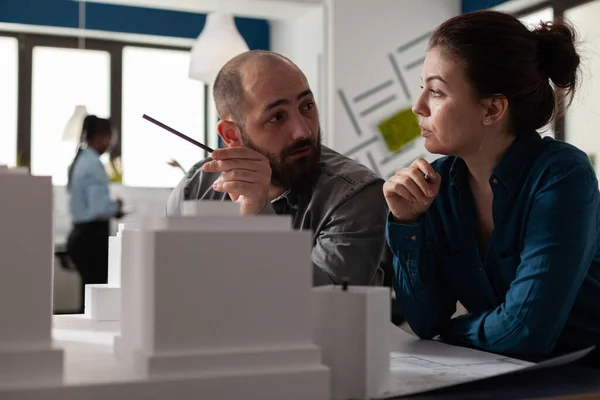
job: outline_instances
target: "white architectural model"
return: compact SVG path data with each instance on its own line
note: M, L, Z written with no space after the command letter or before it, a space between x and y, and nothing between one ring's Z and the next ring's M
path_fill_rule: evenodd
M52 291L54 250L53 245L53 194L51 178L30 176L25 170L0 167L0 253L3 257L0 266L0 384L16 385L20 384L61 382L63 374L63 351L53 347L51 334L52 326Z
M331 370L332 400L361 399L372 399L380 397L388 389L390 373L390 289L386 287L347 286L347 282L342 286L319 287L314 289L315 303L315 342L321 347L323 354L323 361Z
M109 254L108 277L108 285L121 288L121 278L122 256L122 233L126 225L122 223L118 225L118 230L115 236L109 237Z
M107 284L87 284L85 290L85 302L84 306L85 312L85 317L89 318L95 321L120 321L121 305L121 283L122 235L125 225L119 224L118 230L115 236L109 237L109 251L108 280Z
M87 321L102 322L102 318L115 318L116 290L120 292L121 326L117 333L100 325L56 326L52 329L52 278L53 248L52 189L50 177L33 177L20 170L0 169L0 253L3 257L0 273L0 399L56 400L105 399L118 400L141 399L150 400L179 399L335 400L362 399L411 394L536 366L470 349L456 348L439 342L421 341L391 326L388 288L335 286L312 288L311 231L292 231L290 217L272 216L241 217L238 204L212 201L185 203L183 218L148 217L138 225L121 225L120 234L111 239L111 271L107 290L91 291ZM390 338L394 338L390 382Z
M246 398L269 398L283 390L281 376L282 370L295 378L296 385L286 385L285 391L300 393L307 399L329 399L329 371L321 362L320 350L313 342L311 293L312 289L311 232L292 230L290 217L272 216L241 217L238 203L208 202L186 203L183 218L149 217L137 228L123 230L122 263L122 292L121 334L115 338L115 353L119 359L146 377L154 379L181 376L193 377L206 385L201 397L216 398L234 380L239 386L239 396Z
M109 249L108 282L105 284L89 284L85 285L85 295L84 314L70 314L53 317L53 327L59 329L92 329L98 331L106 331L117 332L120 328L121 298L121 254L122 232L124 228L124 224L119 224L118 230L115 236L109 237ZM137 225L129 223L130 227Z

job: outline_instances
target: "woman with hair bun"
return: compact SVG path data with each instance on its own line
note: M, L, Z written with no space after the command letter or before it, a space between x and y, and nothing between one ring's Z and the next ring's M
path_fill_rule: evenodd
M395 289L399 305L413 331L422 338L440 337L449 342L522 358L534 359L600 344L600 197L596 174L586 154L570 144L539 135L538 131L550 122L556 113L557 94L551 85L561 88L567 99L572 99L576 87L580 58L576 50L574 31L566 22L542 23L532 32L513 16L493 11L481 11L457 16L443 23L432 34L422 72L423 89L412 110L418 115L427 151L445 156L430 164L422 158L398 172L383 185L390 212L387 227L388 243L394 255ZM466 315L453 317L458 300L468 310Z

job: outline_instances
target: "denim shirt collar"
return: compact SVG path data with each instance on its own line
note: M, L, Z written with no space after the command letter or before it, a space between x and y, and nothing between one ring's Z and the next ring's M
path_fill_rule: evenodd
M511 189L518 183L522 173L537 157L542 149L543 141L542 137L536 132L532 131L518 135L506 152L501 158L499 162L494 168L490 177L490 182L495 181ZM456 157L451 167L450 172L452 183L460 187L463 185L468 177L468 169L463 159Z

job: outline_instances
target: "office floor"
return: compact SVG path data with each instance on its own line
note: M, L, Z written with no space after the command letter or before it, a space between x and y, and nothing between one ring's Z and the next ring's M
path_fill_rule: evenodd
M64 269L59 258L55 256L54 271L53 298L53 312L56 314L65 313L69 313L76 309L80 301L80 293L79 289L80 285L80 277L76 271L68 270Z

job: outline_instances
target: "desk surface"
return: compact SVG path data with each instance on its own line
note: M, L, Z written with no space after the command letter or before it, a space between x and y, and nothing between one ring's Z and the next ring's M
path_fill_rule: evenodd
M515 400L538 399L561 396L595 393L600 397L600 369L595 369L573 364L537 370L520 372L510 375L496 377L460 385L412 396L404 397L406 399L433 400L486 399L508 399Z
M55 397L47 396L48 391L41 391L29 386L23 388L15 394L43 400L56 399L77 399L85 397L80 395L84 390L93 390L97 398L119 398L123 399L138 398L150 393L158 400L163 400L172 395L178 396L182 393L198 392L207 388L206 380L180 379L148 382L144 377L122 365L113 355L112 344L115 333L119 331L119 326L81 325L83 316L54 316L53 338L57 346L65 349L65 371L64 384L47 388ZM472 399L543 399L560 396L593 393L600 393L600 369L594 369L575 364L565 365L518 372L427 392L401 398L427 400ZM439 356L443 356L444 351L469 357L469 350L444 347L441 343L413 340L407 337L404 350L416 352L424 356L433 351ZM6 398L6 394L0 385L0 398ZM475 356L488 357L494 356L485 354ZM139 393L137 397L130 393Z

